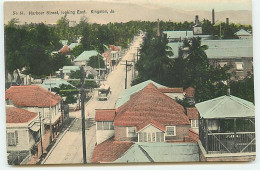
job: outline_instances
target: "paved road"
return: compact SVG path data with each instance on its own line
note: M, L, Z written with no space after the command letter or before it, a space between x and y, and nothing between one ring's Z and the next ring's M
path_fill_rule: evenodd
M94 91L94 95L90 101L85 105L86 125L86 138L87 160L88 164L91 159L92 155L96 142L96 128L94 120L95 114L95 109L110 109L114 108L118 97L125 87L125 65L120 64L125 64L125 60L133 60L133 54L136 53L136 47L139 47L142 39L141 37L137 37L129 50L114 70L108 75L107 79L108 80L100 83L108 84L111 88L112 92L110 96L108 101L98 101L97 96L97 91ZM70 117L76 118L71 125L57 141L52 150L48 154L46 158L41 164L54 164L83 163L82 151L81 114L79 110L75 112L70 112ZM133 70L128 71L128 76L127 87L130 87L133 75Z

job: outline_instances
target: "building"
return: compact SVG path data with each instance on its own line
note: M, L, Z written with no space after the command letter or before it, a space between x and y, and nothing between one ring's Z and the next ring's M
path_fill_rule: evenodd
M253 37L253 35L247 31L246 31L243 29L242 29L238 31L234 34L240 39L252 39Z
M50 91L50 89L56 88L60 88L61 85L69 85L75 88L77 88L65 80L63 79L57 78L53 78L51 79L45 79L42 84L38 84L39 86Z
M80 45L80 43L72 43L68 46L71 51L76 47Z
M202 40L202 45L207 45L208 49L205 51L207 55L210 64L216 67L221 66L219 67L229 66L231 67L230 71L228 72L232 74L231 80L241 80L248 76L248 75L253 74L253 43L252 39L229 39L227 40Z
M194 37L193 31L163 31L163 34L166 34L167 36L168 41L171 42L181 42L185 40L186 39L190 39Z
M40 141L41 139L41 135L44 135L44 126L40 123L39 114L15 107L6 107L6 128L7 144L8 164L12 165L15 164L26 164L30 161L32 156L39 158L41 155L41 145ZM43 129L41 134L40 129Z
M214 99L199 103L195 105L199 112L199 139L198 143L200 148L200 161L251 161L255 159L256 152L255 137L255 111L254 104L240 98L230 95L226 95Z
M46 143L50 144L54 138L56 138L60 131L62 126L68 118L69 114L68 109L63 105L62 98L37 85L30 85L28 86L13 86L8 89L5 93L5 97L6 105L11 105L15 107L39 114L40 113L43 119L44 129L45 129L43 139L47 141ZM43 149L46 150L46 148Z
M62 70L61 68L62 74L63 79L69 79L70 76L72 72L76 72L76 71L80 70L80 66L75 66L77 65L73 66L63 66Z
M187 115L191 123L191 127L193 131L195 131L198 135L199 131L199 121L198 123L199 119L199 114L197 108L193 107L189 107L187 108L186 109Z
M87 64L91 57L97 56L100 54L95 50L91 50L89 51L85 51L80 54L74 61L74 64L78 66L87 66Z
M92 159L93 162L105 162L102 151L113 158L116 157L108 162L113 162L122 157L122 154L129 150L132 145L139 145L136 147L142 148L142 145L151 145L150 150L151 152L153 147L163 147L170 149L178 145L170 144L171 143L189 143L193 141L189 135L191 130L190 122L184 108L170 97L163 93L165 88L162 89L157 87L153 84L149 83L144 87L142 88L143 83L136 88L140 88L136 93L133 89L128 91L131 92L129 100L123 99L125 102L115 109L103 110L96 110L96 114L95 118L97 130L96 134L97 136L97 145L94 151ZM189 160L191 161L193 157L198 158L198 152L191 150ZM166 161L171 161L171 156L167 156ZM159 153L151 153L151 155L146 157L151 157ZM103 149L101 148L105 145L107 146ZM126 160L124 157L121 161ZM111 151L107 149L111 147ZM152 161L160 161L156 159ZM126 94L125 97L129 97Z

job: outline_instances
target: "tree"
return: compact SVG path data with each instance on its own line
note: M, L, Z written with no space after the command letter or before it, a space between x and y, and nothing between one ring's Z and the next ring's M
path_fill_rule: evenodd
M87 65L92 67L93 68L105 68L105 63L102 57L103 56L92 56L91 58L90 56L89 63L88 61Z
M58 88L56 87L51 90L55 92L62 97L66 97L65 102L68 104L72 104L77 102L77 94L79 93L76 88L72 87L74 86L62 84L62 86L61 84Z
M149 79L153 80L162 84L167 84L170 60L169 58L172 54L172 52L168 50L170 49L167 45L167 39L165 36L155 37L151 36L153 35L148 35L144 42L141 49L141 53L139 61L136 64L136 68L138 71L138 77L132 83L132 85L134 85L145 80L149 80Z

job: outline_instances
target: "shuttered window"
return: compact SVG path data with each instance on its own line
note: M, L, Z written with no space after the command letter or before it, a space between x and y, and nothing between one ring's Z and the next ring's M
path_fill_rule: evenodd
M156 142L164 142L164 133L162 132L156 132Z
M139 133L139 142L147 142L147 133L146 132L143 132Z
M8 146L13 146L17 145L18 141L18 133L16 130L15 132L11 132L7 133Z

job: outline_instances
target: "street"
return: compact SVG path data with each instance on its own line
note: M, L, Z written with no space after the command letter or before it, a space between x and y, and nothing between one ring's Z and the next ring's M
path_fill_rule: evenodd
M86 128L86 141L87 159L87 163L91 163L90 162L92 155L96 142L96 128L94 120L95 116L95 109L113 109L120 93L125 89L125 78L126 74L125 69L125 65L126 60L131 61L134 59L133 53L136 55L136 47L139 47L143 37L137 36L132 45L128 51L122 59L114 69L108 76L106 81L101 81L101 84L106 84L110 86L112 93L107 101L98 101L97 96L97 90L94 90L93 97L87 102L85 106ZM81 118L81 110L74 112L70 112L70 118L74 118L71 124L58 138L56 143L50 151L42 162L42 164L67 164L69 163L74 164L83 163L82 146ZM133 77L133 67L132 69L127 71L127 88L129 88Z

